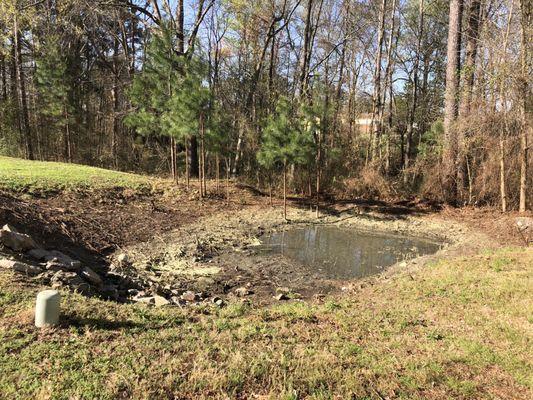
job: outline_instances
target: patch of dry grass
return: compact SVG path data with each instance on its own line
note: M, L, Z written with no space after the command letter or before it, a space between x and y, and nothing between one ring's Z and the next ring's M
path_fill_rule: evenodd
M152 308L142 305L123 305L67 294L63 297L64 327L41 332L31 325L33 300L38 288L13 283L13 276L4 272L0 277L0 398L82 398L86 399L147 398L209 399L213 398L316 399L375 398L443 399L452 398L492 398L531 399L533 370L530 352L533 317L532 285L533 253L531 249L517 248L483 253L473 257L441 261L424 268L414 275L397 275L357 291L317 304L290 302L267 308L258 308L235 302L220 310L207 306L196 309Z

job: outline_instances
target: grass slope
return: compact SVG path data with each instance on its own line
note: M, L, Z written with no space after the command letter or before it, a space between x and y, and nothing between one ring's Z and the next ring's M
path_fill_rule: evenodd
M11 191L36 192L45 192L63 190L116 188L129 188L138 189L150 187L151 179L144 176L114 171L81 165L53 162L32 161L15 158L0 156L0 188Z
M38 288L27 289L13 282L14 276L6 273L0 275L0 398L81 398L85 399L148 398L206 399L217 398L326 399L368 399L401 398L409 399L486 398L531 399L533 373L531 351L533 314L532 289L533 252L529 248L497 250L473 257L437 262L412 275L399 275L319 305L294 302L258 309L237 302L219 310L207 306L201 309L151 308L144 305L120 305L65 293L62 303L65 327L41 332L32 326L33 301Z

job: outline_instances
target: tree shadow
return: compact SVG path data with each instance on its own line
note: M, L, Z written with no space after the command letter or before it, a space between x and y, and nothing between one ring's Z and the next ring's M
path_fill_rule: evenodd
M166 328L172 328L177 327L183 324L185 320L181 318L166 319L162 321L135 322L130 320L112 320L103 318L89 317L82 317L71 314L62 315L60 324L58 325L62 328L72 328L70 327L81 328L86 327L100 330L115 331L136 329L143 330L148 330Z
M100 330L118 330L138 328L146 328L145 324L135 322L126 320L124 321L108 320L101 318L93 318L81 317L73 315L63 315L61 319L60 326L62 328L76 327L77 328L87 327L96 328Z
M424 202L417 202L409 200L394 202L388 202L380 200L358 198L354 199L333 200L331 199L321 200L320 207L320 214L325 215L339 217L348 215L357 216L361 218L366 218L374 220L392 220L405 219L409 216L420 216L434 213L442 209L442 205L438 203ZM301 209L310 208L315 209L316 205L316 200L305 197L298 197L294 196L289 198L291 202ZM364 214L370 212L376 213L371 215Z

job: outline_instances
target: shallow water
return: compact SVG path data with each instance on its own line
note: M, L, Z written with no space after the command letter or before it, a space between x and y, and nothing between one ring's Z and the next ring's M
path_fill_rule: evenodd
M368 233L334 226L309 226L307 227L272 233L261 238L262 243L259 248L261 253L272 254L280 254L301 263L312 271L331 279L347 279L363 277L381 272L385 268L403 260L434 253L440 249L441 245L431 241L418 238L397 235Z

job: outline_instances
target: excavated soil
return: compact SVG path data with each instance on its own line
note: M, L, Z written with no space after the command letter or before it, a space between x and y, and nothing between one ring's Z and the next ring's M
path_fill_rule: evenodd
M125 252L131 257L136 273L163 287L200 292L206 296L234 296L237 288L247 288L247 297L261 303L270 302L280 291L292 298L314 298L342 290L352 290L394 273L422 267L429 260L473 253L482 248L504 245L521 245L522 239L514 227L512 215L503 215L492 210L458 209L446 208L439 211L432 205L403 202L392 204L381 202L347 201L332 203L323 208L321 217L317 219L303 199L292 199L288 222L283 219L280 207L270 207L267 198L255 189L244 186L232 186L229 204L217 195L200 201L197 191L178 188L149 193L129 191L73 192L39 198L0 193L0 222L11 224L20 230L31 235L46 248L58 249L82 261L108 266L116 254ZM254 250L260 235L275 230L285 229L308 224L331 224L366 231L391 233L429 238L446 243L445 247L434 255L420 257L391 267L383 274L361 280L342 281L326 279L279 255L266 256Z

